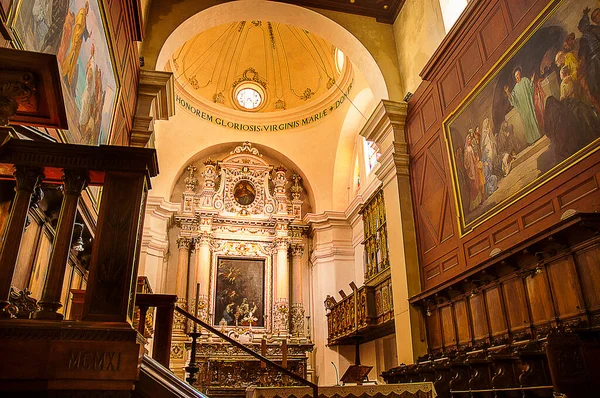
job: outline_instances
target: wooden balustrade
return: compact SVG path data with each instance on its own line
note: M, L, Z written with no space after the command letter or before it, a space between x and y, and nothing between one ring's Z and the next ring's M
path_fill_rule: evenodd
M15 196L5 224L0 250L0 310L4 317L11 317L7 310L10 290L32 193L39 183L64 184L63 200L53 244L50 263L38 311L32 315L33 318L62 320L63 316L56 311L65 304L59 300L71 245L71 239L81 191L87 185L104 186L97 229L92 252L83 319L102 321L130 321L135 286L132 282L136 269L146 195L150 184L150 177L155 176L158 170L155 150L150 149L104 146L97 147L10 139L0 146L0 179L16 181Z
M153 341L152 358L168 369L169 368L174 311L177 299L177 295L161 294L136 294L136 304L140 311L140 317L138 325L138 332L144 336L146 321L146 315L149 308L154 306L155 310L155 321Z
M330 296L326 300L328 327L328 345L334 345L355 344L357 335L363 343L389 334L394 333L393 316L392 289L389 269L370 281L371 285L364 285L344 297L338 302Z

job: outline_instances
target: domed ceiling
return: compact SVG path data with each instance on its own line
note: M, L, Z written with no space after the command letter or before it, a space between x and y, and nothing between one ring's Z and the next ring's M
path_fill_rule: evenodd
M352 68L342 52L323 39L295 26L265 21L242 21L215 27L198 34L189 40L172 55L168 69L174 72L177 89L211 107L223 107L248 113L259 112L275 112L310 106L331 98L334 93L338 95L351 80Z

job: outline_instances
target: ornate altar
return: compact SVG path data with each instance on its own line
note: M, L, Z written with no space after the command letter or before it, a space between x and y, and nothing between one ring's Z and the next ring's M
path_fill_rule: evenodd
M282 341L287 341L289 366L305 378L307 353L313 348L305 317L302 288L303 271L306 267L304 255L306 225L301 222L303 209L301 177L283 167L270 165L253 145L247 142L231 150L229 155L218 161L207 159L200 164L191 164L186 168L185 190L182 194L182 211L175 216L176 225L179 229L178 243L177 286L178 305L193 313L197 311L199 318L214 325L230 336L245 344L259 348L261 340L266 339L267 355L275 361L281 360ZM204 334L200 340L200 347L196 357L201 369L198 384L203 386L214 385L242 388L256 381L261 365L215 337ZM176 375L185 362L187 341L185 319L175 317L171 361ZM200 185L196 176L198 172L204 181ZM199 283L197 303L194 293Z

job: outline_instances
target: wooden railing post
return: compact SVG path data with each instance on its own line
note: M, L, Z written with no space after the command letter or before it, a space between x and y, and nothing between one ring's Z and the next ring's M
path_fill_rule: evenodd
M62 320L65 316L57 312L63 305L60 301L63 283L69 255L71 248L71 242L78 203L82 190L86 187L89 180L89 172L86 170L64 170L62 179L64 183L63 199L52 250L48 272L41 299L39 303L40 309L32 315L34 319Z
M169 368L171 345L172 329L173 323L175 300L171 306L160 306L156 308L156 312L155 329L153 347L153 353L152 357L158 362L166 368Z
M5 317L11 316L5 310L9 304L9 297L12 280L15 269L26 219L33 190L43 177L43 170L40 168L16 165L14 175L16 181L16 185L15 189L16 193L1 240L0 257L0 316Z
M84 305L83 321L91 321L131 322L137 281L137 265L148 184L147 175L140 173L106 171L95 241L93 245L89 276Z

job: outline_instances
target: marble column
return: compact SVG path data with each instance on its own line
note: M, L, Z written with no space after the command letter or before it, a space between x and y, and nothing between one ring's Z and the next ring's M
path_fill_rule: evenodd
M305 337L305 312L303 302L303 293L302 288L303 282L302 271L302 258L304 251L304 243L293 243L291 248L292 258L292 295L290 311L290 331L293 337L300 338Z
M171 358L170 365L171 369L176 376L183 379L185 375L183 368L185 365L186 356L185 343L188 339L186 333L186 318L175 311L173 322L173 328L171 344ZM185 310L188 310L186 297L191 239L186 237L179 237L177 240L178 250L179 248L176 278L176 289L175 293L177 297L176 305Z
M196 252L196 283L200 284L198 307L198 318L207 322L209 322L208 316L208 299L210 284L211 247L210 249L211 234L208 232L201 232L199 236L195 238Z
M407 111L407 103L382 100L368 120L360 133L366 139L376 144L381 155L378 161L380 165L375 172L377 177L382 183L385 205L388 241L394 243L389 245L389 256L393 294L394 316L398 362L411 363L426 352L426 343L420 328L418 310L410 305L408 299L421 291L416 237L411 195L411 186L409 176L409 161L408 146L404 130Z
M275 297L273 312L273 325L274 333L281 336L287 336L289 333L289 271L288 257L289 239L281 237L276 239L276 274Z

